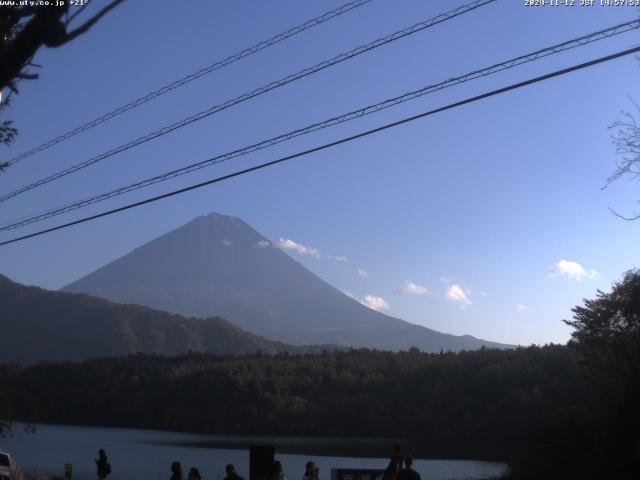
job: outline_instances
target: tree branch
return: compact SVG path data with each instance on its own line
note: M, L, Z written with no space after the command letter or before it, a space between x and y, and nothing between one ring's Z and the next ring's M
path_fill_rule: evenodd
M30 62L39 48L43 45L50 47L58 47L67 43L86 32L103 17L125 0L113 0L93 16L76 29L67 33L65 24L61 19L68 11L68 4L57 7L52 6L40 7L36 10L25 10L13 15L20 17L28 13L33 15L15 35L11 40L0 48L0 88L7 87L15 91L15 80L20 79L20 75L26 64ZM6 19L3 31L15 21L15 17ZM25 78L30 78L30 74L25 74Z
M66 43L72 40L78 36L86 32L94 25L105 15L116 7L125 0L114 0L106 6L95 15L89 19L83 24L79 27L72 31L67 33L62 44Z
M36 13L16 35L10 43L3 48L0 57L0 88L7 87L14 89L13 83L15 78L19 75L26 63L30 62L36 52L48 39L65 36L64 27L59 20L66 10L66 7L43 7Z
M16 78L23 79L32 80L40 78L38 74L28 73L19 73Z
M640 219L640 214L635 212L634 212L633 216L628 217L623 215L619 213L615 210L610 207L609 206L609 210L611 214L617 217L627 221L634 221Z
M80 14L83 12L87 5L88 4L84 4L73 14L68 18L67 22L67 26Z

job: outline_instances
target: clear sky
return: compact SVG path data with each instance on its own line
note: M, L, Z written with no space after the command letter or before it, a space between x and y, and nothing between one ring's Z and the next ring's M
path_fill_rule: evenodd
M518 344L566 342L571 332L560 320L571 317L571 307L611 285L626 270L640 265L640 222L626 222L609 214L608 206L630 214L640 196L639 182L623 180L601 190L616 161L607 127L640 96L640 63L628 57L433 116L307 157L194 192L55 233L0 248L0 272L21 283L57 289L166 232L211 211L239 216L268 238L294 248L286 251L327 282L388 314L441 331ZM0 204L0 222L8 221L265 139L271 136L636 17L637 7L524 6L524 0L502 0L232 108L78 173ZM19 139L1 154L9 158L171 81L340 5L339 1L158 1L126 1L83 37L59 49L40 51L33 62L41 65L39 81L22 82L8 114L20 130ZM196 81L119 118L25 160L0 175L0 191L4 193L180 119L357 46L465 3L461 1L377 0L270 49ZM355 121L24 229L0 233L1 240L114 207L310 147L495 88L640 44L637 31L424 97L416 101ZM93 0L86 13L97 10L103 3Z

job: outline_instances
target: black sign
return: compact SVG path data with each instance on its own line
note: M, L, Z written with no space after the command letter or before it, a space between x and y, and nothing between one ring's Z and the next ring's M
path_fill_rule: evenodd
M331 480L382 480L385 471L377 469L332 469Z
M267 480L269 477L273 468L275 450L273 446L250 446L250 480Z

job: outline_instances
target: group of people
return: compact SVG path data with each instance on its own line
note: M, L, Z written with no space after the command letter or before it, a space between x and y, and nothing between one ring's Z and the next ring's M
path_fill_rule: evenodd
M399 445L395 445L389 464L384 473L383 480L421 480L419 473L412 468L413 460L412 456L407 454L403 453ZM95 461L97 468L97 475L99 480L105 480L111 473L111 467L104 449L99 449L99 456ZM269 475L265 480L288 480L283 470L281 462L277 460L273 462L273 466ZM319 480L319 469L314 462L310 461L306 463L302 480ZM182 466L180 462L175 461L171 465L171 475L170 480L185 480L183 476ZM245 480L236 471L234 465L228 464L225 469L226 476L224 480ZM195 467L191 467L188 472L186 480L202 480L199 470Z
M106 480L111 473L111 467L104 449L100 449L98 458L94 459L97 470L97 476L99 480ZM283 471L280 461L274 461L272 470L267 480L288 480ZM171 472L170 480L185 480L183 473L181 462L173 461L170 468ZM318 470L313 462L308 462L305 474L302 480L318 480ZM225 468L226 476L224 480L244 480L244 478L237 473L234 465L228 464ZM203 480L197 467L191 467L188 472L186 480Z
M401 448L399 445L395 445L393 454L383 476L383 480L421 480L420 474L412 468L413 462L413 458L411 455L403 453Z
M183 480L182 466L180 462L174 461L171 465L171 475L170 480ZM201 480L201 476L198 469L195 467L191 467L188 473L187 480Z
M104 449L100 449L98 458L94 459L97 469L97 475L99 480L105 480L111 473L111 467ZM181 462L174 461L171 465L171 473L170 480L185 480L183 474ZM230 464L226 466L226 475L225 480L245 480L237 474L233 465ZM199 470L195 467L189 469L186 480L202 480Z
M270 471L264 480L288 480L284 472L280 461L275 460ZM301 480L319 480L319 471L314 462L307 462L305 472ZM171 475L170 480L184 480L182 474L182 468L180 462L173 462L171 466ZM225 468L226 476L224 480L244 480L244 478L237 473L234 465L228 464ZM186 480L202 480L197 468L192 467L189 472Z

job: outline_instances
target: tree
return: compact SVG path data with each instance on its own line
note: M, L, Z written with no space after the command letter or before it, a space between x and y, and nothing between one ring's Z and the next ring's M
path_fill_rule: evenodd
M69 2L60 2L60 5L36 5L0 6L0 115L7 110L12 94L18 94L17 84L22 80L33 80L38 78L38 74L29 71L29 67L39 67L31 61L37 51L43 46L54 48L62 46L88 31L103 17L125 0L113 0L75 29L68 30L70 25L82 11L83 7L69 16ZM18 132L11 120L0 120L0 144L9 145L15 138ZM2 405L0 405L0 436L11 431L11 423L3 418ZM7 167L6 163L0 161L0 172ZM3 95L4 90L9 90L8 95Z
M564 322L574 328L568 349L579 366L574 382L575 394L579 400L568 407L551 411L530 436L527 454L511 465L511 480L531 480L543 478L556 478L568 480L599 480L605 478L640 478L640 440L637 433L640 428L640 316L640 270L631 270L624 274L621 281L614 283L610 293L598 291L595 299L584 300L584 306L575 306L573 320Z
M113 0L75 29L69 30L70 25L82 11L84 6L69 16L69 2L59 2L61 5L40 5L0 6L0 113L6 110L11 95L19 93L17 85L21 80L33 80L38 78L38 74L32 72L29 67L39 67L31 61L37 51L43 46L54 48L62 46L88 31L103 17L125 0ZM17 134L17 130L11 121L3 119L0 123L0 143L7 145L12 142ZM1 92L6 89L10 91L3 99ZM6 163L0 163L0 171L7 167Z
M584 362L588 367L609 377L637 387L635 380L640 379L640 270L630 270L624 274L622 280L614 284L611 293L605 293L599 290L595 299L585 301L585 306L576 306L573 310L574 320L564 322L574 328L570 345L579 352Z
M612 137L612 141L615 147L615 152L622 157L617 163L615 171L607 180L607 185L624 176L629 175L636 178L640 173L640 125L636 117L636 115L640 115L640 106L632 98L631 101L636 110L635 116L632 112L623 111L620 117L609 127L613 132ZM635 212L630 216L625 216L611 209L613 214L626 220L635 220L640 219L640 213Z
M611 478L616 478L616 472L640 474L640 440L637 435L640 424L640 271L636 269L625 273L621 281L614 283L610 293L598 291L595 299L585 301L585 305L574 307L574 321L564 321L575 329L568 347L576 351L590 381L588 400L590 414L588 423L601 425L595 443L598 448L603 468ZM640 478L634 475L625 478Z

